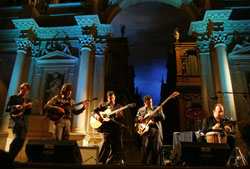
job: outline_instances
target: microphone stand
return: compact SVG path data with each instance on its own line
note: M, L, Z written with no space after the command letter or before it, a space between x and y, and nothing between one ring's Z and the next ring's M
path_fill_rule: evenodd
M121 133L120 140L121 138L120 142L121 140L121 158L120 165L124 165L124 161L123 146L123 129L128 129L128 127L127 127L123 124L117 121L113 118L110 119L110 120L115 123L119 126L121 130L120 129Z
M235 127L236 123L234 123L233 126L235 133L235 137L234 141L235 143L235 147L232 152L227 163L228 166L233 165L231 166L239 167L240 165L240 161L242 161L243 166L249 165L248 164L246 160L239 147L238 148L237 138L236 129ZM234 161L232 164L231 162L233 159L234 157Z

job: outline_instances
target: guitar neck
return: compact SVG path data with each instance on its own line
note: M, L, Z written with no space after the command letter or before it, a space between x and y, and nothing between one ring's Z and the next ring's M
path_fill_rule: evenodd
M125 106L120 108L113 111L108 114L108 116L110 116L114 114L119 111L126 109L128 106L128 105Z
M159 109L161 107L167 103L172 97L172 95L170 95L165 101L160 104L161 105L157 107L153 112L151 116L152 117Z

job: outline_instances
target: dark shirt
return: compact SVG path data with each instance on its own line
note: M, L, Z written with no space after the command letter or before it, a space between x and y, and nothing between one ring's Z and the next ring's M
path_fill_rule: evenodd
M205 121L202 132L205 134L210 131L215 131L211 128L217 123L218 123L214 117L213 115L210 115ZM224 126L225 122L231 121L227 118L225 117L224 117L219 121L220 125L220 129L217 130L225 132L224 128L225 124Z
M94 116L94 114L99 114L99 112L103 112L107 109L109 108L112 111L116 110L122 107L120 104L115 104L115 105L111 107L109 103L108 102L104 102L102 103L92 112L92 116ZM111 120L109 121L104 121L102 125L99 129L100 132L109 132L117 129L117 127L118 127L116 123ZM116 113L110 116L110 118L112 118L117 121L120 122L121 118L117 117L116 118Z
M70 106L76 103L75 102L75 101L69 97L64 97L64 95L58 95L54 96L51 100L50 99L44 107L45 111L50 111L52 110L57 111L57 107L60 107L65 108L65 106ZM67 110L65 115L64 118L69 119L72 117L72 113L76 115L77 115L83 112L85 109L84 107L78 110L76 107L73 107L72 110L68 111Z
M23 97L22 99L22 96L18 94L19 95L14 95L10 96L10 97L7 104L5 111L7 112L11 112L9 113L14 115L17 114L18 114L18 110L16 109L16 105L23 105L28 103L32 101L31 100L27 98L25 104L24 101L25 101ZM24 117L22 116L25 115L31 114L31 108L26 108L25 107L24 112L20 117Z
M25 100L21 95L17 94L18 95L14 95L10 96L10 97L7 104L5 111L10 113L10 117L11 117L9 121L9 127L11 128L15 126L15 119L23 119L24 121L24 115L28 115L31 114L31 108L25 108L23 113L22 115L13 117L12 115L15 115L21 112L16 109L16 105L23 105L27 103L31 102L31 100L27 98L25 103Z

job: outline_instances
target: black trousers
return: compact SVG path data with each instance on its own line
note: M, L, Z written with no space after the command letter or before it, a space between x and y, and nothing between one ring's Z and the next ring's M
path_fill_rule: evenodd
M25 122L23 117L19 117L14 119L15 125L13 129L12 130L15 137L11 143L10 146L9 152L14 159L18 154L22 148L23 147L26 135L26 129Z
M160 137L160 133L158 129L155 127L151 127L148 132L144 135L142 137L142 145L141 149L142 159L142 164L148 164L148 160L150 152L151 152L151 158L150 163L151 165L155 165L159 164L158 161L160 157L160 153L162 146L162 141Z

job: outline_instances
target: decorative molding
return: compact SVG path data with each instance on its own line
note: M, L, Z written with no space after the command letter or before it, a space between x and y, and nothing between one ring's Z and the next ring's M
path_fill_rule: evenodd
M87 47L88 48L93 48L94 46L95 41L93 35L91 34L87 35L80 35L79 38L81 46L81 48Z
M32 19L12 19L12 21L16 28L20 30L29 30L31 27L33 30L37 30L39 27L35 20L31 18Z
M209 20L213 22L223 22L229 19L230 16L232 12L232 10L207 10L203 19L203 22L207 22L205 23L209 22Z
M99 19L98 15L78 15L80 16L75 16L75 19L78 25L82 27L87 27L85 26L91 27L93 25L99 26L101 24Z

